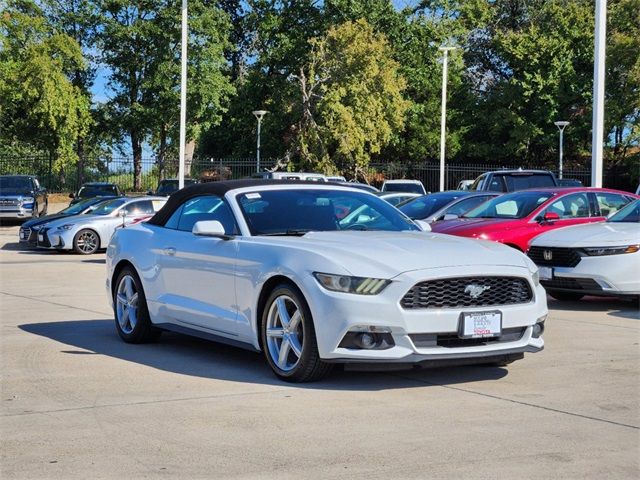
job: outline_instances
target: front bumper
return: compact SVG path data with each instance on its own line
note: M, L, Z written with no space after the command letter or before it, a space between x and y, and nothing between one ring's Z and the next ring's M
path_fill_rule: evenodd
M576 267L553 267L553 278L549 280L541 280L542 285L547 289L552 290L593 295L611 296L640 295L640 252L636 253L604 256L583 257Z
M42 230L38 232L36 245L40 248L55 249L62 250L71 248L73 239L73 233L68 231L60 232L56 230ZM66 238L70 236L70 239Z
M0 219L29 219L33 217L33 212L32 208L27 209L19 208L20 209L3 210L5 209L0 210Z
M308 300L313 315L319 352L322 359L329 362L398 363L446 362L452 360L473 364L476 358L487 362L494 358L543 350L544 344L542 337L534 338L533 328L537 321L545 318L548 313L545 292L541 286L533 287L527 268L499 266L485 266L480 273L477 267L471 268L450 267L407 272L393 279L392 283L378 295L368 296L330 292L322 288L314 280L305 284L305 296ZM400 304L401 299L413 285L425 280L477 275L486 276L516 276L528 279L533 293L532 301L524 304L500 306L429 309L404 309ZM457 337L462 313L484 312L501 311L503 331L519 332L515 335L483 341L465 341ZM394 346L386 349L358 349L339 347L340 343L347 333L355 331L362 327L384 329L392 335ZM446 342L440 339L452 339L461 341Z

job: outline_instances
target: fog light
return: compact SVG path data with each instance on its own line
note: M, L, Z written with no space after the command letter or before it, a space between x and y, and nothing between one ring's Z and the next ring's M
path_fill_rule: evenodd
M358 339L361 346L365 349L370 349L374 347L377 342L376 341L375 334L365 333L361 333L363 334L360 334Z
M532 334L532 338L539 338L544 332L545 327L544 318L543 320L537 323L533 326Z

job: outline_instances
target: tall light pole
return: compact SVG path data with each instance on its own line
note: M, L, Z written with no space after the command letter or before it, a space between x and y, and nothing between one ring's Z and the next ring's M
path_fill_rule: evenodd
M445 187L445 153L446 131L446 110L447 88L448 62L448 52L456 48L457 47L441 47L438 49L444 53L443 62L442 94L441 128L440 153L440 191L444 191Z
M257 110L252 112L256 118L258 122L257 135L257 150L256 154L257 164L256 163L257 172L260 172L260 144L261 126L261 122L265 114L268 113L266 110Z
M603 154L604 138L604 109L605 77L606 41L606 0L596 0L595 21L596 19L595 32L594 62L593 103L592 132L592 152L591 187L602 187Z
M183 189L184 185L186 144L186 111L187 89L187 53L188 31L188 24L187 20L188 16L187 0L182 0L182 27L181 50L181 84L180 89L181 93L180 106L180 121L179 144L179 166L178 175L179 189Z
M564 128L570 123L567 121L557 121L553 123L558 127L560 133L559 136L559 178L562 179L563 177L563 134Z

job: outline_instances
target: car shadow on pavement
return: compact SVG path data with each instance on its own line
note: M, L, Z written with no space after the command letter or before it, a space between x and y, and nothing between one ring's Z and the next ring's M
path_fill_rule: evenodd
M455 367L413 370L410 378L402 375L407 372L344 371L337 367L329 376L320 382L305 384L288 384L277 379L272 373L260 353L171 332L164 332L159 341L154 343L135 345L125 343L117 336L112 320L82 320L72 321L26 324L18 326L23 331L51 339L68 346L59 350L61 354L85 355L92 354L104 355L178 374L246 383L286 386L308 389L370 391L447 385L499 379L507 375L506 368L479 366ZM80 350L67 349L71 346Z
M549 309L561 311L582 312L602 312L613 317L636 320L640 320L640 312L638 300L614 297L603 297L587 296L578 301L560 301L550 298L548 300Z

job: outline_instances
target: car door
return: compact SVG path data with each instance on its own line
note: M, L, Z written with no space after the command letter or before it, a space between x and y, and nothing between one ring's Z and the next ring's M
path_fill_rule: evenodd
M550 230L578 224L602 221L603 217L597 216L597 212L594 211L587 192L577 192L556 197L546 204L544 208L535 213L535 221L529 223L532 230L529 240L535 236ZM547 213L556 213L560 218L557 220L545 221L543 216Z
M235 286L235 277L237 250L237 242L234 238L226 239L193 235L192 228L196 222L204 220L216 220L222 223L227 233L233 236L238 230L231 211L227 203L219 197L210 195L187 199L184 204L178 208L155 237L154 246L157 257L159 290L161 294L156 300L161 303L160 316L166 321L193 328L205 329L214 334L232 337L237 336L237 306Z

